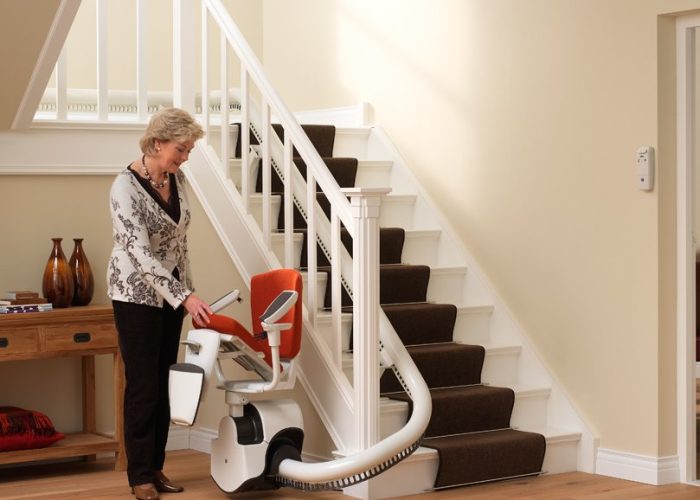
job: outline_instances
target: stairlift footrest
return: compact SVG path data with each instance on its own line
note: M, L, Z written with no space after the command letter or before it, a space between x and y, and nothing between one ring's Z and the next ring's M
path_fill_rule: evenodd
M171 414L171 422L175 424L190 426L194 424L201 399L205 380L205 372L203 368L191 363L181 363L170 366L169 385L170 408Z

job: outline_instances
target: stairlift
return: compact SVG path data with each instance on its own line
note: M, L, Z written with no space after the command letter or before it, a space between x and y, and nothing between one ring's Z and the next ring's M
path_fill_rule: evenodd
M304 437L302 415L297 402L287 399L249 401L249 396L293 387L295 379L294 363L300 347L302 314L301 305L302 277L296 270L279 269L253 277L251 284L251 310L260 327L253 335L234 319L214 314L208 327L191 330L183 342L186 346L185 362L171 366L170 377L171 421L181 425L193 425L205 387L205 382L213 374L218 382L218 388L225 391L225 400L229 407L229 414L220 420L217 439L213 439L211 453L211 475L219 488L228 493L278 487L273 481L280 461L290 458L299 461ZM220 361L232 359L248 370L255 372L260 378L249 380L226 380ZM215 312L240 298L235 290L210 306Z
M413 399L413 408L408 421L403 428L366 449L327 462L307 463L300 460L304 435L302 414L297 403L289 399L261 399L263 395L272 391L293 388L295 380L295 361L301 347L302 315L302 278L298 271L291 269L278 269L253 276L251 283L251 310L254 326L259 325L252 334L234 319L218 314L211 315L209 327L192 329L183 342L186 346L185 361L171 366L169 386L172 423L191 426L195 421L199 404L205 394L207 380L216 377L218 388L224 390L229 413L220 420L217 438L211 442L211 476L222 491L231 493L288 486L309 491L346 488L377 476L412 454L419 446L431 415L431 400L429 391L413 361L396 335L383 337L380 351L383 367L393 369ZM251 380L227 380L221 365L224 359L234 360L245 369L257 373L258 378ZM210 306L215 312L239 299L235 290ZM253 402L250 395L259 395Z

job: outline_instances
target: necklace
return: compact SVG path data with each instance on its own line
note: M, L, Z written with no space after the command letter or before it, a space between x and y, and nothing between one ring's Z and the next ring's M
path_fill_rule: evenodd
M169 177L167 173L164 178L161 182L155 182L149 173L145 163L145 153L142 157L142 161L143 171L145 177L149 182L151 186L157 189L160 189L168 185Z

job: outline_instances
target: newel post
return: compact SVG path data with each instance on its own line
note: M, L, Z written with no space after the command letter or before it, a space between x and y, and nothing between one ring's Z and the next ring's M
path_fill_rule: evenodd
M353 373L356 451L367 449L379 440L379 306L380 302L379 287L379 225L378 221L382 196L390 192L390 188L355 188L341 190L350 198L355 227L353 243Z

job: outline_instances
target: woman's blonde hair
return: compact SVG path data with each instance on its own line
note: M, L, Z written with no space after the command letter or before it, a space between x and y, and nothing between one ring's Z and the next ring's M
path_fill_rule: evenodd
M204 136L204 130L188 112L178 108L171 107L161 109L153 114L144 133L139 142L142 153L151 155L155 152L155 141L167 142L170 141L183 142L190 141L195 142L199 139Z

